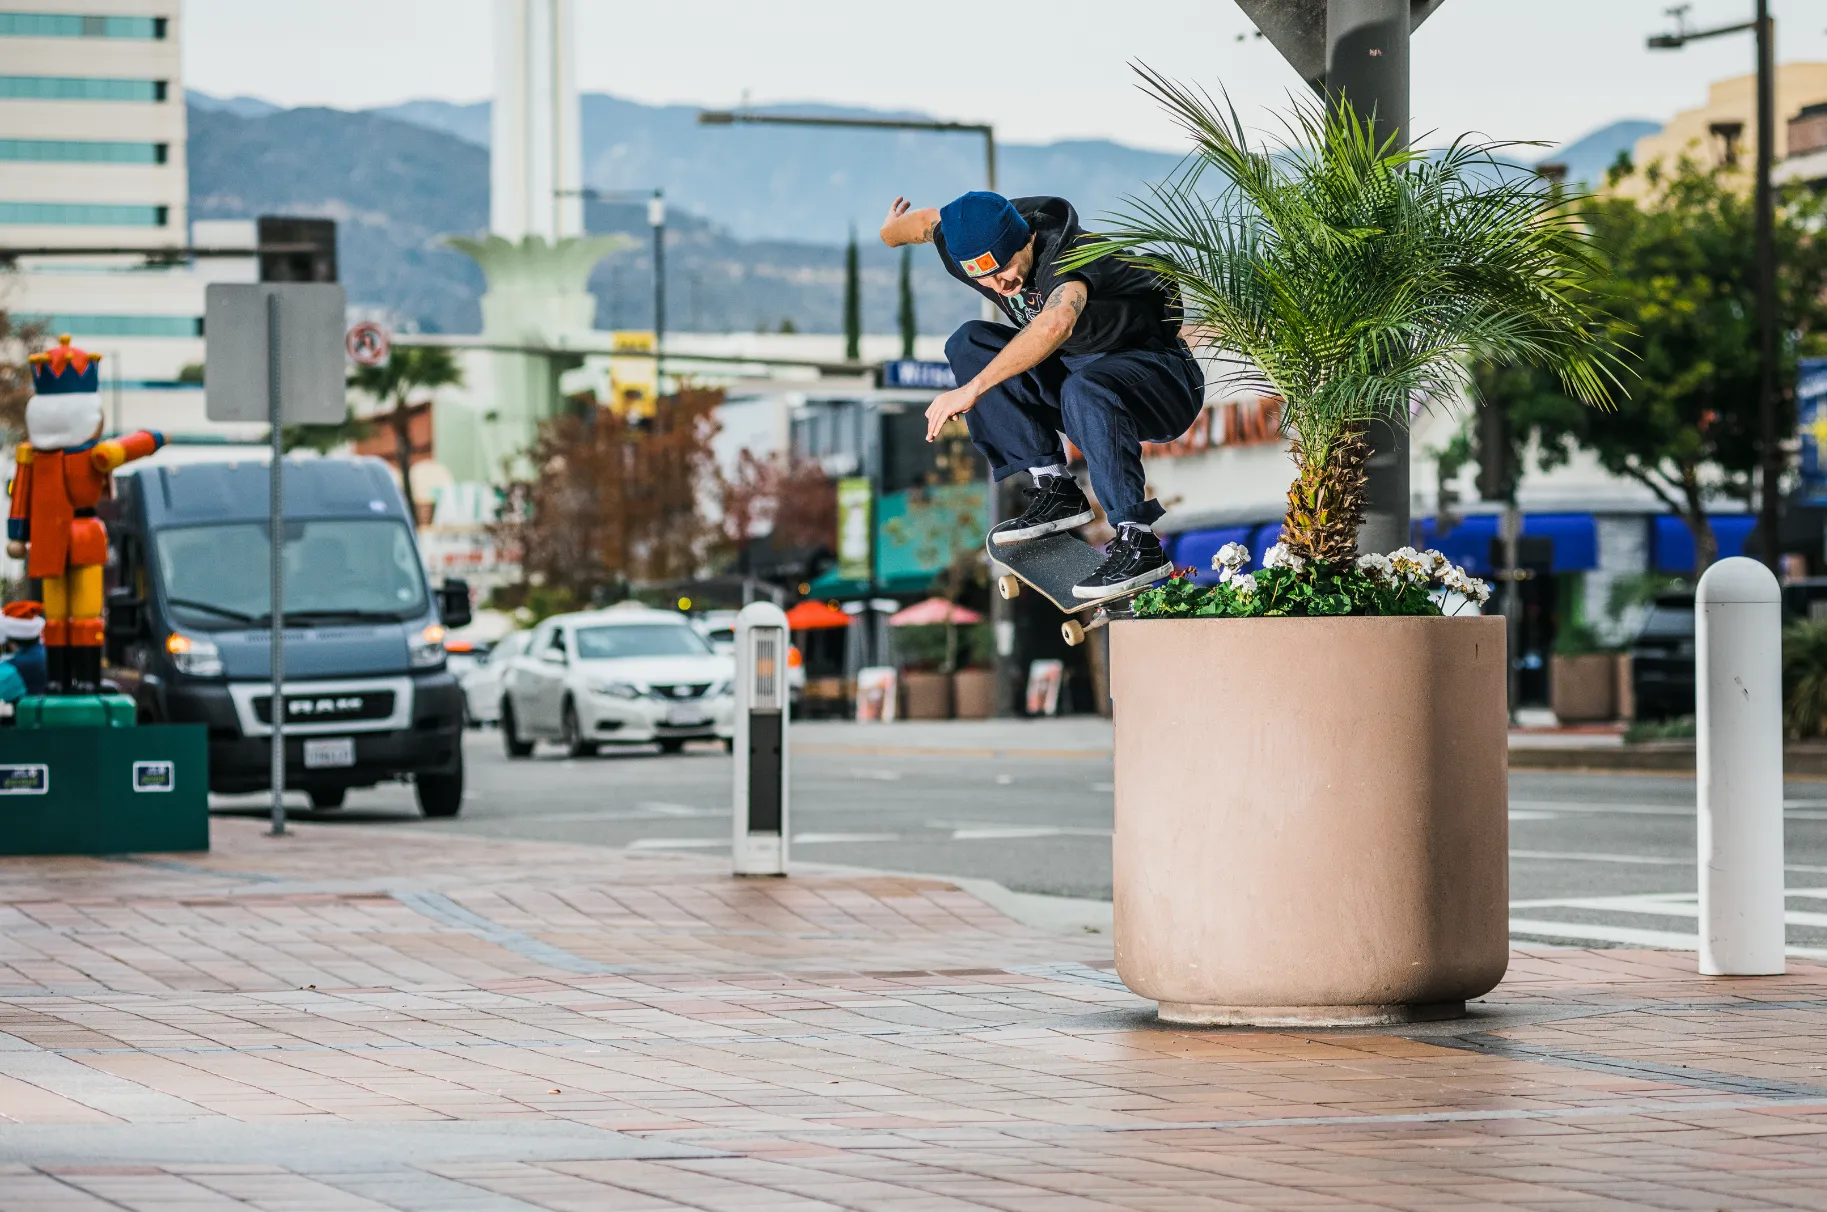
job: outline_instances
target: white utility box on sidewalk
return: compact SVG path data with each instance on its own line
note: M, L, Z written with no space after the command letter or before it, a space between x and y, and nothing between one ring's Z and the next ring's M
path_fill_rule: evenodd
M735 624L736 648L732 862L735 875L785 875L788 861L789 780L788 741L789 705L788 680L788 623L784 612L771 603L754 603L741 609Z

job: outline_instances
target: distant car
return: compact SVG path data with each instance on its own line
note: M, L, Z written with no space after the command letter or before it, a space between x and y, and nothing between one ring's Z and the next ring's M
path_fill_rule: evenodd
M691 623L710 644L714 651L724 655L733 655L735 651L735 625L738 612L729 610L713 610L694 617Z
M520 631L508 634L496 643L481 660L475 661L460 674L460 682L465 696L467 721L473 726L492 724L499 721L504 674L514 658L525 651L531 632Z
M574 756L591 756L602 744L657 744L664 753L678 753L689 740L722 739L727 749L733 745L733 660L715 652L698 630L677 613L624 604L610 609L549 617L530 633L525 652L508 662L501 697L501 728L509 758L529 757L537 740L559 741Z
M1692 592L1659 594L1630 648L1632 681L1638 719L1665 719L1691 715L1695 713L1695 618Z

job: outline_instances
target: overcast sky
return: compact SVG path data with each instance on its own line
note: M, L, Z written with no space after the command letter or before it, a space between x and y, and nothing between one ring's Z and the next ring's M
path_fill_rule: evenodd
M1302 84L1266 40L1237 38L1252 28L1231 0L1049 0L1021 5L999 0L930 0L923 4L860 3L856 0L578 0L580 87L647 102L718 105L815 101L921 111L957 120L992 121L1003 140L1032 142L1100 136L1147 147L1175 148L1176 133L1136 89L1125 63L1139 59L1177 78L1226 87L1247 113L1278 103ZM1669 25L1666 0L1448 0L1415 35L1413 105L1416 131L1479 131L1496 138L1566 141L1617 118L1662 118L1703 101L1707 81L1752 70L1752 40L1747 33L1697 43L1680 52L1647 52L1643 37ZM215 94L257 96L281 104L361 108L418 98L481 100L491 92L490 0L186 0L185 83ZM1780 61L1827 61L1827 5L1818 0L1774 0ZM1747 19L1752 0L1693 0L1691 22L1701 28Z

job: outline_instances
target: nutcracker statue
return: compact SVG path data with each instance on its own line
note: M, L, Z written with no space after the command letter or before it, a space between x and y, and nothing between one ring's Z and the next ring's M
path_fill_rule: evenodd
M105 441L99 441L103 419L99 388L99 356L76 349L65 334L53 350L31 356L34 393L25 410L27 441L18 445L7 531L9 555L26 560L27 576L42 581L47 694L94 694L100 692L104 602L103 569L107 556L107 534L95 506L111 492L113 471L126 462L154 453L165 441L157 432L141 431Z

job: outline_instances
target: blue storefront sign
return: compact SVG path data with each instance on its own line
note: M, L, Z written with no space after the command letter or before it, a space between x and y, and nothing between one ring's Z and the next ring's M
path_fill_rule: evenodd
M1827 358L1802 358L1798 364L1797 407L1798 432L1801 440L1802 466L1802 497L1809 505L1827 505L1827 461L1823 457L1823 448L1827 446Z
M879 386L886 388L949 390L957 385L949 363L941 361L894 360L882 363Z

